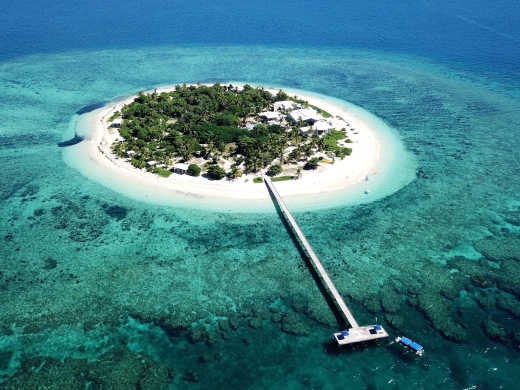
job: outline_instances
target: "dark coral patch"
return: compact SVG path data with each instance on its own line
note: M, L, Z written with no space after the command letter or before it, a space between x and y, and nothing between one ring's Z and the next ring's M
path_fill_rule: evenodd
M120 206L110 206L108 207L104 207L104 210L106 214L113 218L117 220L121 220L125 218L129 210L125 208Z
M54 259L50 257L48 257L45 261L45 263L43 267L43 269L48 270L55 269L57 266L57 260Z

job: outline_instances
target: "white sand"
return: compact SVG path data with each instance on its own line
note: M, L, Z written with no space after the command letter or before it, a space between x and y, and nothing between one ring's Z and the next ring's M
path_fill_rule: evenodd
M135 167L112 154L110 146L118 136L118 131L114 129L107 130L109 126L108 120L114 112L120 110L122 106L132 102L135 96L126 99L99 109L93 117L92 132L86 135L85 146L81 148L81 153L88 153L88 162L95 165L94 169L103 171L105 178L108 173L116 178L149 193L156 191L169 192L173 195L181 193L198 197L240 199L245 200L268 199L269 197L264 185L252 182L252 178L260 174L244 176L235 181L213 181L200 177L172 174L168 179ZM352 148L352 154L341 160L336 158L334 164L321 163L316 171L303 171L301 179L274 183L282 196L290 196L307 195L340 190L362 185L366 178L378 174L381 157L381 140L375 130L355 112L324 99L297 93L298 97L334 115L339 115L350 124L352 129L347 134L353 142L347 146ZM157 88L157 92L171 91L173 87ZM288 94L295 95L290 90ZM276 93L278 90L269 90Z

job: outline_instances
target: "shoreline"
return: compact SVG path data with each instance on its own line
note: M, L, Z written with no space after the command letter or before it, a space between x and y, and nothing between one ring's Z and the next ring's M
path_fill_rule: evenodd
M119 134L117 129L109 129L107 121L114 112L134 100L137 94L114 101L99 109L80 117L81 126L77 126L77 133L85 138L83 142L68 148L66 160L83 174L109 187L132 197L163 204L185 204L178 195L194 199L207 205L216 203L257 201L268 204L270 197L263 183L253 183L252 179L262 173L245 175L234 181L223 180L214 181L201 177L173 174L166 178L134 167L113 154L110 147ZM384 141L381 132L376 130L375 125L362 115L368 113L345 102L323 96L309 95L309 92L280 88L290 95L295 95L311 104L327 111L335 116L340 116L351 125L347 133L352 142L349 146L352 150L351 154L342 160L336 159L334 164L322 163L316 171L302 171L303 175L300 179L276 182L276 187L282 196L316 205L317 195L328 197L332 194L340 195L355 192L357 199L356 203L373 200L367 182L377 182L385 169L383 147ZM157 88L158 93L171 91L175 86L162 86ZM276 93L279 89L265 87L267 91ZM238 87L244 83L231 82Z

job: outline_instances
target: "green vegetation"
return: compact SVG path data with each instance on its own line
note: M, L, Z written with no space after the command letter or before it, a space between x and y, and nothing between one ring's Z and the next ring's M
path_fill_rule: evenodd
M293 176L279 176L277 177L273 177L271 180L274 182L286 181L290 180L294 180L296 178Z
M110 122L111 122L120 117L121 117L121 112L119 111L115 111L112 116L107 120Z
M338 145L338 141L346 138L346 135L344 131L332 130L331 132L323 136L322 141L325 150L333 152L338 157L342 159L346 156L350 155L353 149L344 147Z
M341 159L342 159L347 156L350 156L351 152L352 154L352 150L351 148L341 147L338 146L335 150L335 155Z
M314 105L310 104L307 103L308 106L313 108L321 114L324 118L328 118L332 117L332 114Z
M253 180L254 183L263 183L263 178L261 177L255 177Z
M227 177L232 180L236 179L242 176L242 172L237 166L233 166L229 172L227 173Z
M218 165L217 164L213 164L209 166L207 171L208 177L214 180L219 180L223 179L226 175L226 173L224 169Z
M278 175L282 172L282 167L279 165L271 165L267 171L267 175L272 177Z
M146 166L146 162L142 160L136 159L132 159L131 162L135 167L140 168L140 169L145 167Z
M169 177L172 173L171 171L163 168L155 168L153 171L153 173L155 173L163 177Z
M318 152L326 151L342 158L350 153L350 149L338 146L337 141L346 138L344 133L335 131L321 138L317 136L302 136L300 129L303 123L293 124L283 121L279 124L265 124L258 115L261 111L272 110L274 102L289 99L310 106L307 102L280 91L274 95L262 88L256 88L246 85L241 88L230 85L215 84L211 86L178 85L170 92L145 94L140 92L133 102L123 107L120 113L114 113L114 118L121 115L123 120L119 132L123 140L112 144L113 151L120 158L130 158L131 165L163 175L167 174L147 165L148 161L154 160L159 165L170 167L177 162L196 162L208 169L208 177L219 180L227 174L217 164L223 160L233 163L227 176L232 179L270 167L268 175L279 176L285 163L297 164L304 163ZM191 164L187 174L198 176L201 172L199 165ZM326 117L332 115L316 107L312 106Z
M319 159L317 158L310 158L312 159L308 160L304 166L304 169L307 170L314 170L318 168L319 163Z
M201 172L201 168L196 164L191 164L188 166L187 173L188 175L198 177L196 176L200 176Z

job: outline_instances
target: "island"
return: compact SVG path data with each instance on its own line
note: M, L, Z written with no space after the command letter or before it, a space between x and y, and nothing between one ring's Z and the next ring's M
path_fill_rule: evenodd
M227 83L166 85L117 99L97 109L73 116L70 129L83 141L62 148L65 162L88 178L108 188L140 201L176 207L237 211L272 211L271 199L264 183L264 176L270 176L280 194L293 206L308 210L369 202L391 194L415 178L416 161L404 146L397 132L380 119L362 108L346 101L309 91L234 82Z
M342 117L331 113L303 99L280 90L274 93L261 87L216 84L212 85L176 85L171 91L140 93L132 101L113 113L108 121L106 130L115 129L119 134L110 146L114 155L135 167L165 177L175 174L187 174L209 180L227 179L233 181L248 175L253 182L262 182L261 174L266 173L275 181L299 179L302 175L302 170L316 170L320 164L334 164L336 159L343 159L353 153L349 145L352 141L347 134L350 124Z

